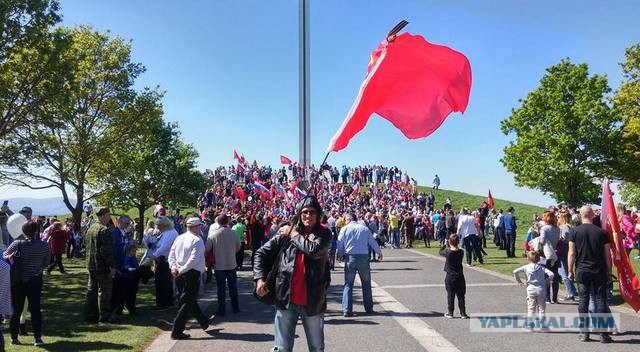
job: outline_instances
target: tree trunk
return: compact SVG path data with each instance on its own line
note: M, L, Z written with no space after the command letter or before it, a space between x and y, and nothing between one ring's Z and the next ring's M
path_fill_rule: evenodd
M146 205L145 204L141 204L137 206L137 208L139 216L139 222L138 229L135 229L139 231L140 231L140 235L139 242L141 242L144 236L144 232L146 228L145 220L144 218L144 214L146 209Z

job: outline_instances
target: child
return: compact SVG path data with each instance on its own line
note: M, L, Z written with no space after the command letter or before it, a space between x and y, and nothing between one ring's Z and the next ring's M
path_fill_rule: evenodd
M136 315L136 295L137 295L139 279L138 274L138 263L136 257L137 245L134 243L128 245L126 249L126 256L124 260L124 271L123 275L124 291L124 302L130 315Z
M546 287L554 277L553 273L542 265L538 263L540 259L539 253L535 251L529 251L527 255L529 263L514 270L513 273L516 280L520 285L524 285L520 278L520 273L524 272L526 277L527 301L528 308L527 317L527 324L522 328L526 331L533 331L534 324L533 317L534 313L538 312L538 318L540 322L541 332L548 332L549 330L545 323L546 293L545 294Z
M462 319L470 319L466 313L465 304L466 283L463 272L463 268L462 264L464 252L458 248L459 238L458 234L452 234L445 242L439 253L446 258L444 270L447 273L445 279L445 285L447 292L447 298L448 310L444 317L449 319L453 317L455 295L457 296L460 313Z

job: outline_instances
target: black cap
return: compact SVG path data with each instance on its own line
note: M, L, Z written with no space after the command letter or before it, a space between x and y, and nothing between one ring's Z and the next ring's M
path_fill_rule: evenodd
M320 215L322 214L322 208L317 199L315 196L307 196L302 199L302 200L297 206L297 213L300 214L303 208L313 208L315 209L317 214Z
M107 207L103 207L99 209L96 214L97 216L101 216L107 213L110 213L110 209Z
M32 213L32 209L30 207L26 206L22 208L19 212L21 214L28 213Z

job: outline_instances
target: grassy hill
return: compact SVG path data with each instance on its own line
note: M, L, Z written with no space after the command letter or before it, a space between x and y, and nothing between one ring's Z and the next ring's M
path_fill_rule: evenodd
M453 211L458 212L462 207L466 207L472 210L477 209L483 200L487 198L486 196L479 196L445 189L433 190L429 187L418 186L418 191L427 194L432 190L436 199L436 208L442 208L446 201L447 197L451 198ZM530 225L534 214L541 215L546 209L541 207L494 198L496 209L503 209L506 214L508 207L514 207L517 221L517 225L520 233L526 232Z

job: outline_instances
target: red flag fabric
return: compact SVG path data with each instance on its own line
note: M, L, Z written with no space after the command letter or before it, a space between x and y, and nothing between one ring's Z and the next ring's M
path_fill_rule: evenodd
M491 208L493 209L495 205L495 203L494 198L493 198L490 190L489 189L488 198L488 203L490 207Z
M247 195L241 187L237 186L235 189L235 193L237 197L241 199L243 201L247 201L248 197Z
M290 159L285 156L281 155L280 158L280 160L281 164L288 165L289 165L293 162Z
M380 115L402 131L407 138L412 139L426 137L436 130L450 113L456 111L465 112L468 102L472 79L469 61L463 54L447 47L430 43L421 36L403 33L390 42L385 41L372 53L366 78L342 125L333 137L327 151L338 151L346 147L352 137L364 128L373 112Z
M240 157L235 149L234 148L233 154L234 152L234 159L238 160L239 161L240 161Z
M611 239L611 249L612 263L617 269L620 292L621 297L637 312L640 310L640 296L637 291L640 290L640 283L637 278L632 267L621 237L621 232L611 191L608 180L606 178L603 184L601 222L602 228L608 233Z

